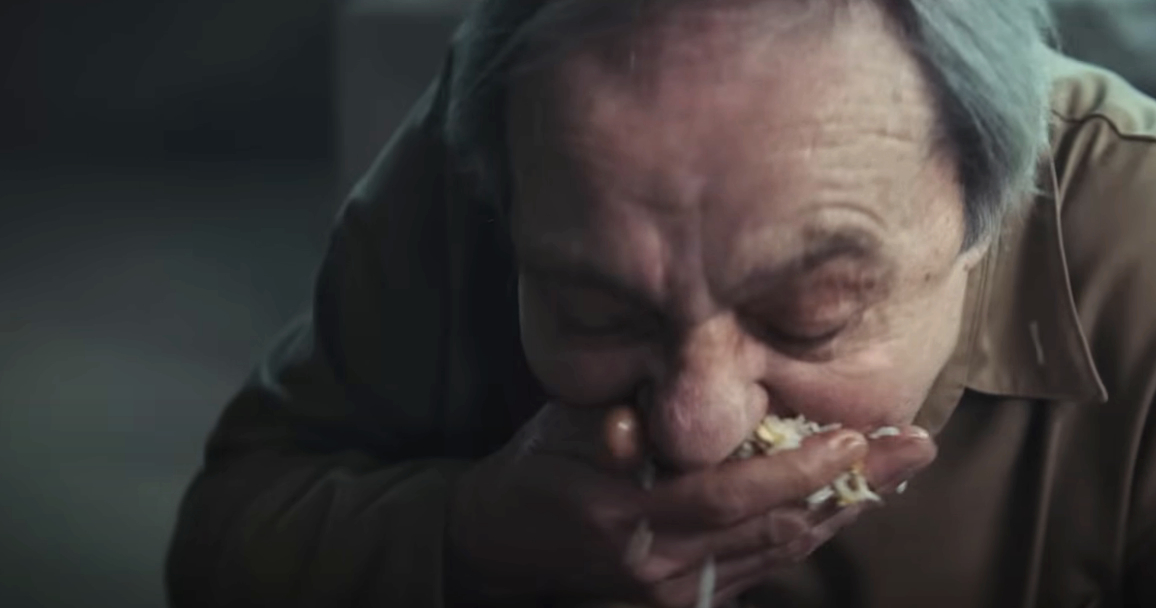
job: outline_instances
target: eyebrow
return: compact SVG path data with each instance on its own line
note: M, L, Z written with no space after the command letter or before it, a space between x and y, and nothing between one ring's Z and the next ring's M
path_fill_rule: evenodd
M888 272L892 265L884 256L882 240L875 234L862 228L846 227L835 229L806 228L803 237L804 245L802 251L796 255L772 266L754 269L734 291L739 300L766 289L770 285L780 284L789 277L806 275L835 260L851 260L867 267L876 267Z
M803 253L788 262L784 266L796 265L801 272L808 272L834 259L845 258L868 262L879 261L882 255L883 246L879 238L873 233L860 228L844 228L832 230L810 228L804 232L804 244Z

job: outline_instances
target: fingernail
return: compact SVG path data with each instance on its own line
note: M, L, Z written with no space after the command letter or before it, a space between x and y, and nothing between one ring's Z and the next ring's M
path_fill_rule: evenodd
M843 451L847 452L854 451L862 447L865 443L865 439L861 434L852 432L846 432L837 434L829 440L829 447L837 451Z
M884 426L876 429L867 435L868 439L873 440L885 437L893 437L901 434L899 427L889 426Z
M921 471L924 467L916 466L905 467L901 472L891 476L877 487L884 488L896 488L892 491L898 491L898 487L902 485L905 489L907 483Z
M931 435L927 430L917 426L912 426L908 431L908 435L913 438L924 440L928 440L931 439Z

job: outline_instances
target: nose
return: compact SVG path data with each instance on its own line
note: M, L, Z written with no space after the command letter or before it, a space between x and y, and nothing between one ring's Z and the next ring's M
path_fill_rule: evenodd
M717 318L693 328L675 345L653 380L653 386L643 398L648 437L656 460L672 469L686 471L712 466L725 460L752 431L768 410L767 394L761 383L755 348L749 345L737 323L728 318Z

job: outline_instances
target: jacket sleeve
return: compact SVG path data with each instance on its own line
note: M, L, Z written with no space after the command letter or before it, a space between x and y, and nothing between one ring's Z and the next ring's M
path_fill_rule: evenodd
M1147 421L1143 426L1141 448L1136 464L1136 474L1132 492L1131 516L1129 523L1130 533L1125 553L1124 604L1125 608L1141 608L1156 606L1156 402L1148 406Z
M1106 177L1117 184L1115 191L1108 190L1105 199L1113 202L1107 225L1112 227L1110 246L1104 247L1111 255L1114 288L1109 294L1112 302L1105 305L1106 314L1118 314L1112 342L1124 355L1112 363L1130 379L1123 391L1135 391L1138 406L1129 444L1136 446L1130 468L1132 477L1127 523L1127 542L1124 553L1124 605L1130 608L1156 607L1156 312L1156 241L1151 236L1156 224L1156 138L1149 135L1121 137L1114 147L1104 147L1102 164L1110 169ZM1151 115L1156 111L1156 103L1144 98L1142 107ZM1130 308L1135 311L1129 314L1119 314Z
M437 184L443 180L444 153L433 134L437 121L419 112L386 149L372 173L374 203L356 194L341 212L318 276L312 312L292 326L226 409L210 439L204 464L184 498L167 560L166 579L171 605L177 608L213 606L437 607L443 605L442 548L446 508L454 481L470 463L466 458L447 459L443 406L445 342L444 236Z

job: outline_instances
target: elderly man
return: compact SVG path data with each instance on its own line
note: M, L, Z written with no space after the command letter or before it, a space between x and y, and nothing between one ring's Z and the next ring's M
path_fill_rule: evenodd
M480 0L461 30L444 74L344 207L318 280L313 313L290 331L225 412L183 508L168 564L174 606L527 606L602 600L674 607L731 602L754 607L1156 607L1156 105L1115 76L1048 51L1046 10L1035 0ZM730 458L768 414L832 425L795 449L742 460ZM857 464L884 503L809 505L805 498Z

